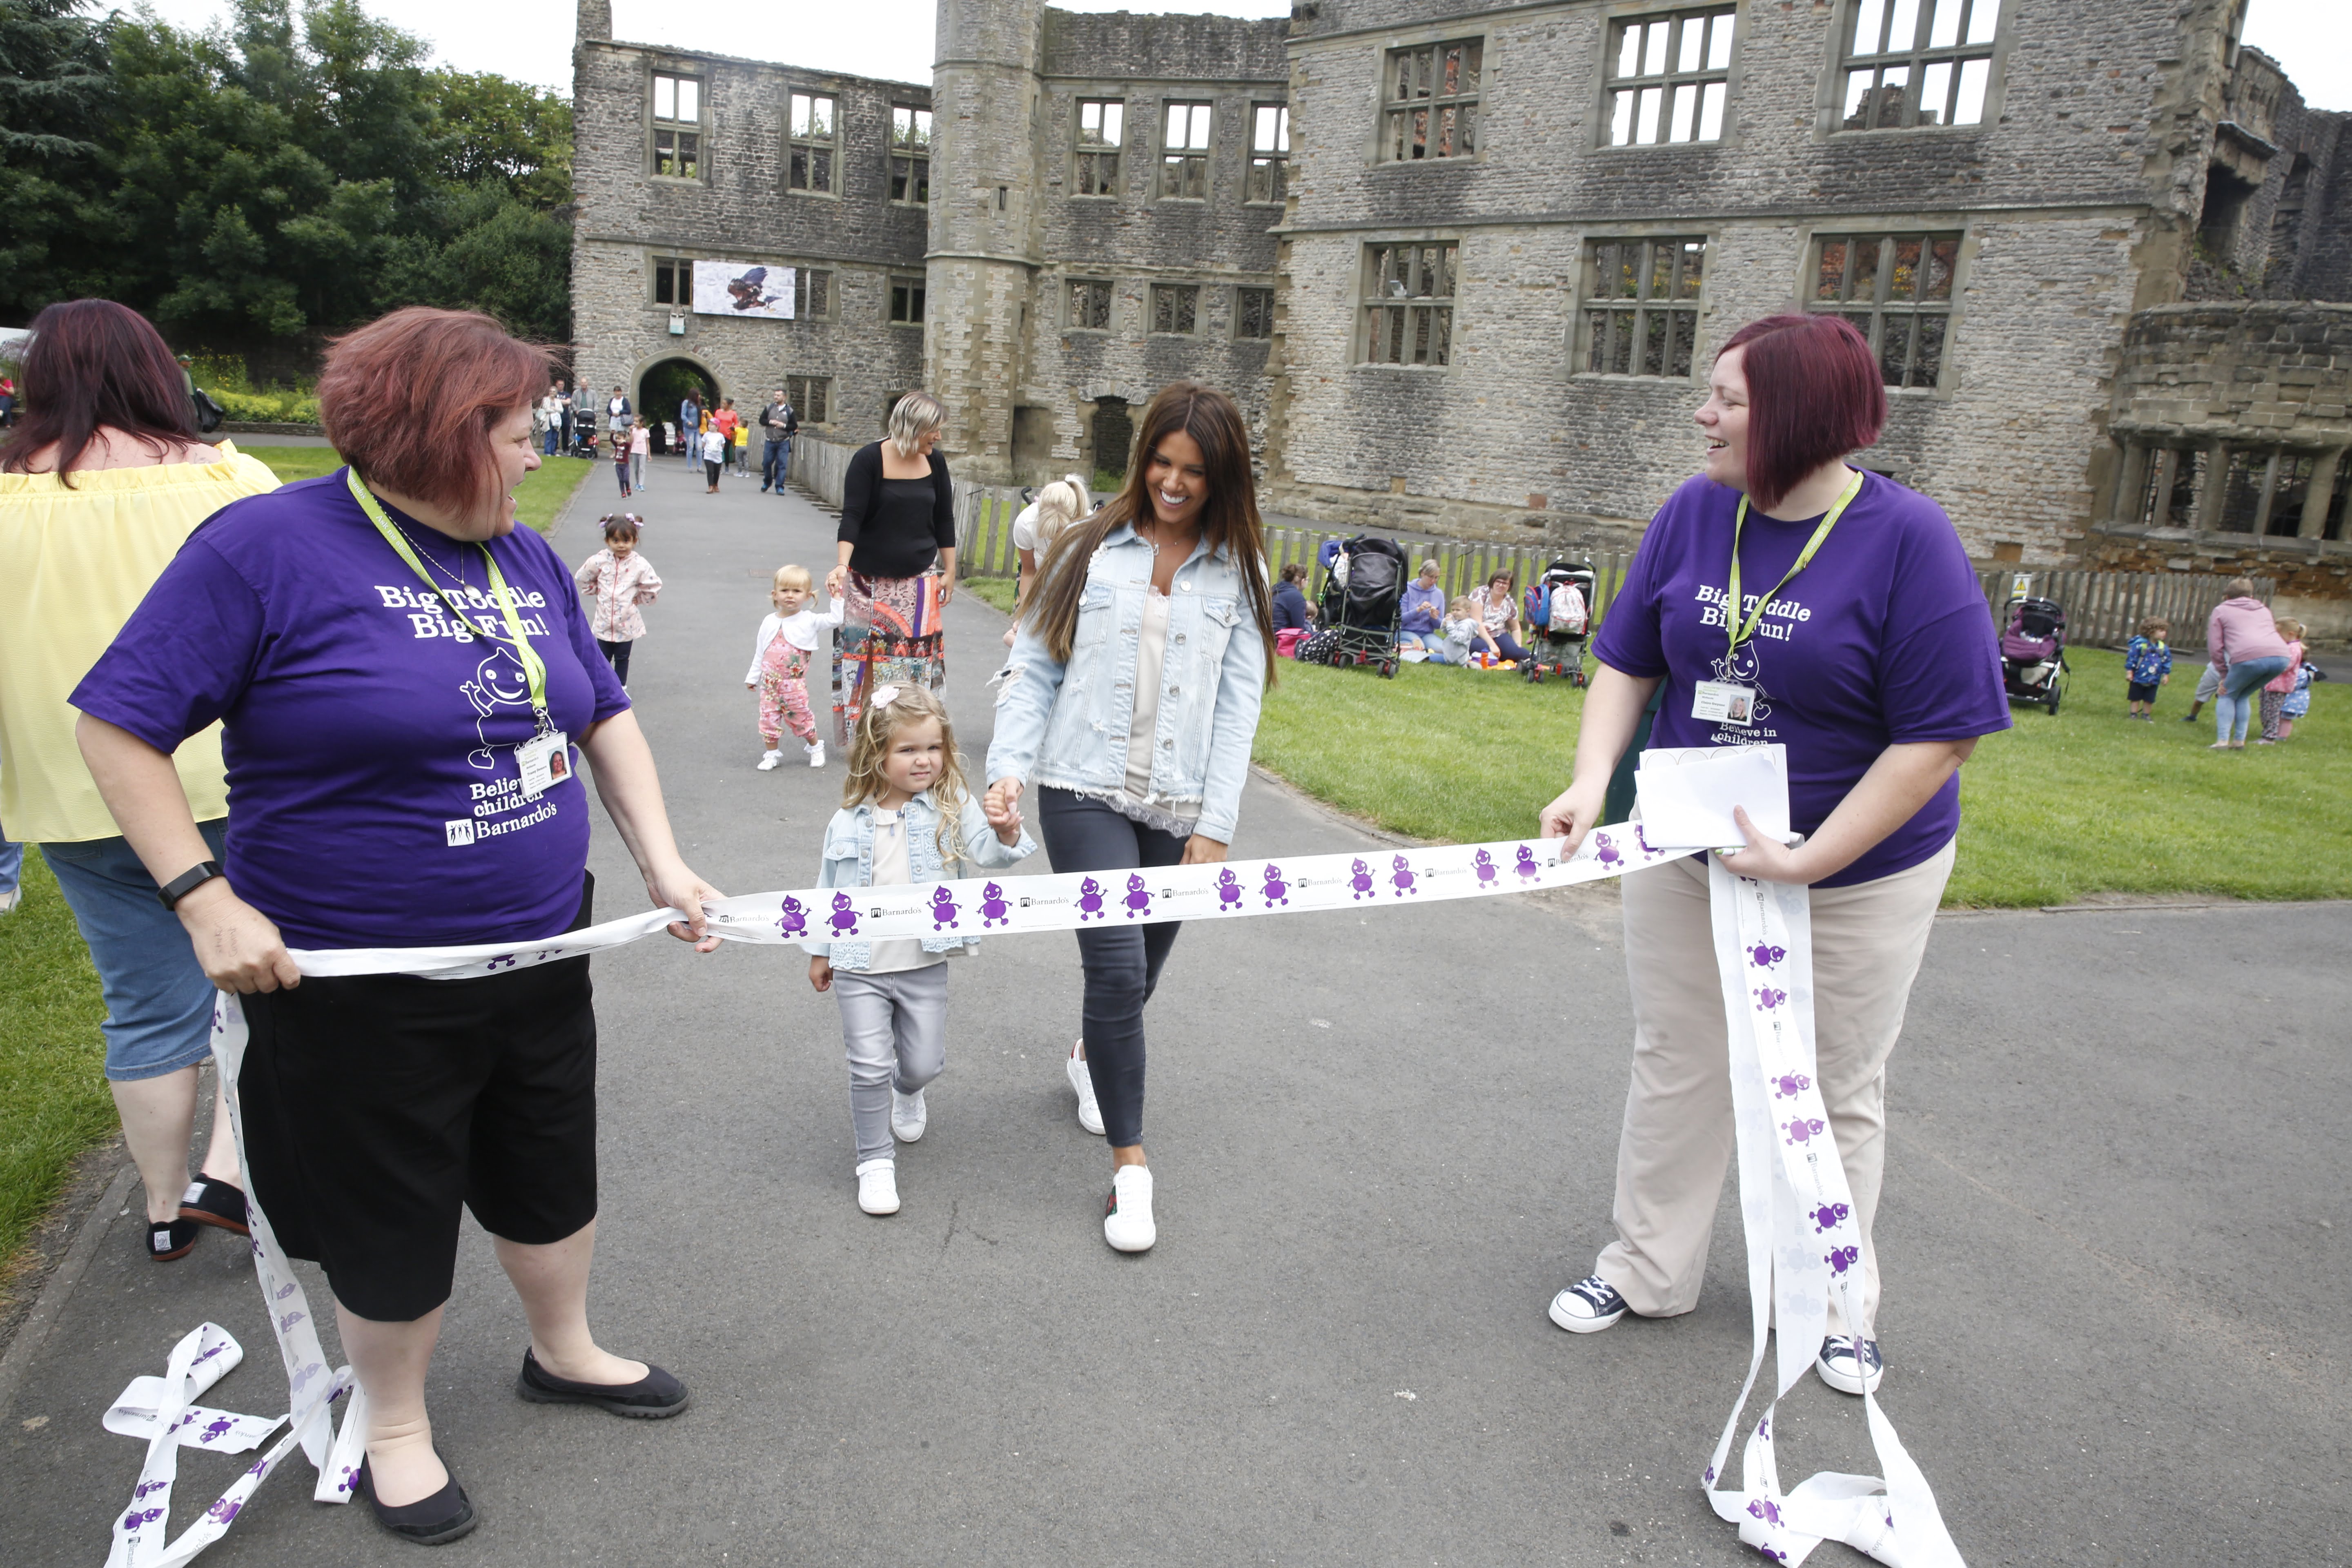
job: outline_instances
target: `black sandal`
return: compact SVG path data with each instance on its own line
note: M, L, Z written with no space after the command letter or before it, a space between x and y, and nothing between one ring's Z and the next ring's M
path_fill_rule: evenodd
M360 1492L367 1498L377 1522L389 1532L416 1544L437 1545L457 1540L472 1531L479 1521L470 1500L451 1472L442 1489L426 1498L406 1505L385 1506L373 1493L370 1466L364 1457L355 1483Z
M200 1175L182 1196L179 1218L201 1225L211 1226L242 1237L250 1235L245 1193L234 1184L212 1177Z
M151 1260L160 1263L176 1260L185 1256L193 1249L202 1227L194 1221L184 1218L148 1222L148 1251Z
M647 1363L647 1375L633 1384L615 1385L584 1384L553 1376L538 1364L533 1352L529 1349L516 1385L518 1394L526 1401L547 1404L592 1404L621 1416L646 1419L667 1418L685 1410L691 1397L680 1381L663 1368Z

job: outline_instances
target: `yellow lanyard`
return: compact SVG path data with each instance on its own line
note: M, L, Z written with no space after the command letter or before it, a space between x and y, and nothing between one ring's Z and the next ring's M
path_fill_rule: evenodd
M1730 650L1735 655L1739 645L1753 636L1768 604L1809 563L1846 508L1858 494L1863 485L1863 471L1855 470L1843 493L1825 516L1795 561L1772 589L1759 596L1757 605L1742 621L1740 616L1741 595L1741 571L1738 553L1739 538L1749 504L1748 497L1743 493L1737 511L1731 560L1727 619Z
M509 587L497 563L485 545L476 545L488 567L493 601L500 607L509 636L503 638L472 618L452 591L435 582L401 531L396 528L353 469L345 468L349 489L377 531L457 619L483 640L507 643L516 650L528 678L531 702L541 733L551 728L546 700L546 666L533 647L515 607L515 595Z

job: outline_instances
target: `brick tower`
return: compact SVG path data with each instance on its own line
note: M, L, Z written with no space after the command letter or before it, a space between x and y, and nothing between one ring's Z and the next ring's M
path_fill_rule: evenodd
M939 0L932 97L935 132L927 262L926 382L949 410L942 445L956 457L956 475L975 482L1003 483L1012 478L1012 417L1022 384L1026 319L1040 263L1034 218L1034 157L1033 123L1038 94L1044 0Z

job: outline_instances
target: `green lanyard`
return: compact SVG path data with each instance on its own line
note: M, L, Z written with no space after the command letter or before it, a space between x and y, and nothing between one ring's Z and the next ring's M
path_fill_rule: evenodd
M1864 475L1857 469L1839 499L1831 508L1788 572L1763 595L1743 623L1740 618L1741 576L1738 551L1740 534L1748 508L1748 499L1744 493L1737 510L1726 618L1731 654L1754 635L1766 607L1786 584L1808 565L1844 510L1861 490Z
M352 494L384 540L448 609L450 614L478 637L491 642L506 642L515 649L525 669L539 729L543 734L551 728L546 700L546 666L533 648L515 607L515 597L487 545L477 545L488 569L492 596L501 609L509 637L504 638L472 619L452 592L435 582L401 531L396 528L353 469L344 469Z

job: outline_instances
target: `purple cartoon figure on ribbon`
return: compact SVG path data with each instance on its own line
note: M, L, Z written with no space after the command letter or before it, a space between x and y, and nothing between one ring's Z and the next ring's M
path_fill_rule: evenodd
M1760 1005L1767 1010L1777 1008L1788 998L1785 991L1767 986L1759 988L1754 993Z
M1771 1079L1776 1096L1780 1097L1794 1097L1811 1085L1810 1078L1801 1074L1787 1074Z
M1786 952L1782 948L1759 942L1748 951L1751 963L1758 967L1769 967L1785 958Z
M1780 1512L1775 1502L1769 1500L1758 1500L1749 1501L1748 1511L1754 1517L1778 1527L1781 1522Z
M1517 848L1515 870L1523 880L1532 880L1539 876L1541 868L1538 863L1532 847L1522 844Z
M805 936L807 930L807 910L796 898L787 896L782 901L781 913L777 925L781 934L786 939Z
M358 1472L358 1466L343 1466L341 1469L335 1489L347 1495L352 1493L355 1489Z
M278 1321L278 1331L282 1334L289 1331L293 1326L305 1319L306 1314L299 1311L292 1311L282 1315Z
M1827 1255L1825 1259L1835 1275L1843 1275L1859 1260L1859 1247L1850 1246L1833 1249Z
M1817 1119L1798 1118L1783 1124L1788 1135L1786 1142L1792 1145L1803 1145L1824 1130L1824 1123Z
M1238 912L1242 905L1244 891L1234 872L1230 867L1221 868L1217 880L1220 912Z
M217 1523L225 1525L232 1521L241 1509L242 1501L225 1497L215 1500L205 1516Z
M140 1530L146 1524L163 1517L164 1510L158 1509L140 1510L134 1510L123 1517L122 1523L125 1529L134 1531Z
M142 1501L150 1492L165 1490L173 1483L163 1480L155 1481L143 1481L137 1486L134 1491L134 1502Z
M488 961L485 966L487 970L495 972L502 968L510 969L517 966L518 960L515 954L501 954L493 957Z
M1009 925L1009 908L1000 886L992 881L984 884L980 908L983 917L983 929L995 925Z
M1848 1218L1850 1212L1848 1205L1842 1203L1822 1205L1811 1213L1816 1222L1817 1234L1824 1234L1839 1226Z
M835 938L857 934L858 920L850 895L845 892L836 892L833 900L833 911L827 923Z
M1087 878L1082 880L1077 907L1081 922L1093 919L1104 918L1103 900L1104 889L1093 878Z
M1278 867L1270 863L1265 866L1263 872L1263 895L1267 908L1287 904L1287 886Z
M931 902L935 931L958 927L959 908L953 901L952 889L945 885L936 887Z
M1150 911L1150 896L1140 875L1137 873L1129 875L1124 903L1129 919L1132 919L1139 915L1149 915Z
M1605 832L1593 835L1596 859L1605 868L1614 867L1622 859L1622 856Z
M1482 891L1491 889L1496 884L1498 871L1489 851L1480 848L1474 853L1474 864L1478 886Z
M1351 860L1351 899L1360 900L1373 894L1374 880L1365 861L1360 858Z
M215 1442L230 1431L234 1424L226 1417L217 1417L206 1426L198 1436L198 1441L205 1443Z
M1418 892L1413 873L1407 857L1397 854L1392 860L1392 874L1391 879L1395 888L1397 895L1401 897Z

